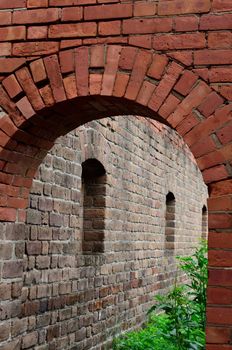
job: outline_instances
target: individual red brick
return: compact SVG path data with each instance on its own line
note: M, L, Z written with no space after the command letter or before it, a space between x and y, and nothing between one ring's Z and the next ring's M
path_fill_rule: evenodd
M46 26L31 26L33 27L28 27L27 34L27 38L30 39L46 39L48 34L48 27Z
M174 88L174 90L185 96L190 92L197 80L197 76L193 73L190 71L186 70L181 77L177 83Z
M93 45L95 46L91 46L90 51L90 67L96 67L94 68L100 67L104 67L104 63L105 57L104 58L105 53L104 46L100 45Z
M207 96L205 100L202 102L198 108L199 111L206 117L210 116L217 108L218 107L223 104L224 101L216 92L212 92L211 94Z
M129 78L130 78L129 74L119 73L117 73L116 76L113 92L113 96L118 97L123 97L125 93L127 85L128 85Z
M224 196L232 193L232 180L230 179L228 180L220 181L220 182L212 184L210 187L211 192L211 196L214 197Z
M207 136L202 139L201 136L199 139L201 140L196 139L194 143L192 144L190 148L195 158L198 158L204 155L214 151L216 148L216 147L215 143L211 137L212 136ZM200 123L199 122L195 124L200 128ZM190 135L186 135L187 137Z
M25 59L21 58L0 58L0 72L3 73L10 73L14 71L25 63Z
M25 8L26 6L26 0L11 0L10 4L8 0L1 0L0 5L0 9L6 9L21 8Z
M60 45L60 49L70 48L73 47L77 47L82 45L82 39L72 39L70 40L61 40Z
M136 57L131 75L127 88L126 92L125 97L132 100L136 99L137 96L144 79L144 77L152 61L152 54L145 51L139 51Z
M12 13L9 11L10 12L6 11L3 11L5 12L1 12L0 15L0 23L2 26L5 25L10 25L11 23L11 17Z
M3 80L3 85L10 97L13 98L17 96L18 94L22 92L22 89L19 84L14 75L13 74Z
M220 307L222 308L216 307L209 307L207 312L207 316L208 322L216 324L224 324L231 325L232 323L232 316L230 308Z
M23 271L23 261L21 260L17 260L13 261L8 261L4 263L3 268L3 278L11 278L22 277ZM3 220L7 221L14 221L13 218L14 217L16 216L16 210L14 209L9 208L5 209L6 208L0 208L0 216L2 221L3 219L4 213L5 212L6 219ZM6 218L9 217L9 219Z
M85 7L84 12L84 19L87 20L110 19L111 18L117 19L115 18L123 18L132 17L132 4L122 4L117 4L103 5L91 6Z
M83 45L90 45L107 44L127 44L128 42L128 41L127 37L117 36L109 36L107 37L86 38L83 38L83 42L82 40Z
M201 157L197 159L197 163L201 171L202 170L224 163L229 157L228 156L228 152L231 152L231 147L229 147L225 146L227 147L223 147L219 150L216 150ZM222 226L218 228L221 228L222 230L223 226Z
M51 41L47 42L47 41L42 42L32 41L34 42L29 42L13 44L13 54L19 56L31 56L46 55L54 53L58 51L59 49L59 44L60 43Z
M199 123L199 121L196 117L194 113L190 113L177 127L176 129L179 134L183 137L186 134L195 126Z
M27 0L27 8L35 8L44 7L48 7L48 0Z
M190 34L182 34L174 35L172 34L158 35L154 37L153 45L154 49L159 50L174 50L178 49L199 48L204 48L206 45L205 33L197 33L191 34L193 33Z
M26 94L30 102L35 110L40 110L44 108L45 107L37 88L34 83L30 74L27 68L22 68L16 72L16 76L18 81L22 87Z
M62 74L63 73L69 73L74 71L74 50L67 50L65 51L60 51L59 56L60 66Z
M12 136L13 135L17 132L18 128L17 128L9 117L5 115L6 116L2 116L0 122L0 129L4 131L8 136Z
M75 49L75 70L76 78L77 92L79 96L84 96L88 95L89 90L88 83L88 74L89 76L88 67L89 61L88 48L86 47L81 47L83 48L79 48Z
M89 87L90 95L99 95L101 91L102 78L102 74L90 74L89 79Z
M232 33L231 31L227 31L225 32L212 32L208 33L208 47L211 48L215 49L222 48L231 48L232 46Z
M52 6L65 6L82 5L86 5L94 3L96 3L96 0L50 0L49 5Z
M119 68L125 70L131 70L133 66L137 51L137 49L135 48L127 47L123 47L122 49L120 58L119 63Z
M103 76L102 86L101 95L111 95L113 92L114 84L118 67L121 49L121 47L119 46L109 46L107 50L106 63L105 70Z
M11 174L7 174L3 172L0 172L0 175L1 183L9 185L10 184L12 184L13 175ZM11 160L12 162L12 159Z
M188 16L184 17L176 17L174 20L174 27L175 31L179 31L183 32L190 31L194 31L198 30L198 24L199 20L198 17L192 16Z
M171 0L167 1L163 0L165 1L160 1L158 5L158 15L169 15L178 14L176 15L191 13L200 13L209 12L211 5L210 0L190 0L192 1L186 0Z
M77 97L77 91L76 84L76 80L74 75L70 76L68 76L63 79L63 81L66 93L67 98L70 99Z
M164 72L164 71L168 64L168 59L166 56L162 55L155 54L153 57L153 60L151 65L149 69L147 74L148 76L158 80L160 80Z
M0 28L0 41L9 41L22 40L26 39L26 27L24 26L12 26L10 27L4 27Z
M119 1L117 0L98 0L98 3L106 4L107 3L116 3Z
M124 20L123 23L123 34L142 34L151 33L170 32L172 29L172 19L170 18L150 18L148 19L132 19Z
M144 48L148 48L148 49L152 47L152 36L150 35L138 35L134 36L129 36L129 45L136 46Z
M161 107L159 111L159 115L166 119L176 108L179 103L181 102L177 97L172 94L170 94L167 98L164 103Z
M231 251L222 250L216 249L218 250L209 250L208 255L209 262L210 266L215 266L220 267L224 266L225 267L230 267L231 263L232 253Z
M230 211L232 207L232 196L230 195L222 195L221 197L214 197L214 195L218 195L216 191L214 191L211 196L208 200L208 207L209 211L220 211L218 210L225 211ZM215 248L230 248L232 247L232 243L231 238L228 233L219 233L212 239L211 240L212 235L211 233L210 242L210 247ZM223 238L227 239L223 242L222 240ZM220 196L220 191L218 192L219 196ZM212 190L212 185L211 188Z
M83 8L81 7L66 7L68 8L63 8L62 11L61 21L65 21L69 22L70 21L78 21L82 20L83 16Z
M3 148L10 140L10 137L0 130L0 144Z
M41 59L34 61L30 63L30 67L34 82L37 83L47 79L47 77L43 61L44 60Z
M216 12L225 11L231 11L232 9L232 4L230 0L213 0L212 6L212 10Z
M59 12L57 8L50 8L48 9L40 9L30 10L14 11L13 14L12 22L15 24L26 24L43 23L56 22L59 18Z
M96 23L86 22L85 23L61 24L51 25L49 28L49 38L63 38L70 37L68 38L75 37L97 36L96 35L97 31L97 27Z
M225 64L232 64L232 50L201 50L194 52L194 63L197 65L210 65L208 64L216 65L220 65L222 61L224 65Z
M120 35L121 33L121 22L119 21L111 21L107 22L100 22L98 25L98 31L99 35L104 35L102 36L109 35Z
M22 349L26 349L31 347L37 344L38 342L38 332L36 331L29 333L22 337Z
M222 269L218 269L216 270L210 270L209 273L209 285L211 286L215 285L216 286L230 286L232 285L231 280L232 282L231 276L232 278L232 270Z
M206 184L209 183L222 180L228 178L228 172L225 166L223 165L220 165L207 169L202 172L203 178Z
M225 14L221 15L204 15L200 18L200 22L199 29L202 30L209 30L228 29L232 29L232 14Z
M230 333L231 333L229 328L225 329L218 327L209 327L207 328L206 337L208 343L208 341L211 343L222 344L229 343L230 339Z
M27 98L26 96L25 96L16 103L17 108L18 108L25 118L28 119L35 115L35 111L33 109L31 104Z
M28 206L28 199L21 198L17 198L9 197L7 200L7 206L12 208L19 209L26 209ZM8 171L12 173L13 174L21 174L25 171L24 170L21 165L17 164L12 164L8 163L8 167L6 167L6 171Z
M215 213L213 214L209 213L209 229L230 229L232 224L232 215L229 213Z
M0 57L3 56L7 56L11 55L11 50L12 44L10 43L6 43L7 42L3 43L0 43Z
M193 62L193 55L192 51L186 51L182 50L180 51L170 52L166 55L169 57L173 58L181 63L182 63L186 66L191 66Z
M50 81L50 85L52 89L53 95L56 102L60 102L66 100L66 97L63 84L62 77L60 70L58 59L56 55L55 55L44 58L44 64L46 69L47 75Z
M217 136L222 144L226 144L232 141L232 124L230 123L228 124L217 132Z
M227 100L232 101L232 87L231 85L225 86L227 85L223 85L221 86L220 86L219 90L221 95L227 99Z
M144 80L144 81L138 94L136 101L141 104L146 106L148 103L156 87L156 85L151 83L148 81Z
M142 1L140 2L135 2L134 7L134 14L135 18L137 16L152 16L156 14L156 3L152 2L148 2Z
M150 101L148 106L154 111L158 111L161 106L175 84L178 78L183 70L183 67L174 62L172 62L169 66L167 70L159 84L155 90Z
M209 78L210 82L231 82L232 80L232 68L230 67L218 67L216 68L211 68L209 72Z
M52 91L49 85L47 85L43 87L39 90L40 92L40 94L45 104L45 105L49 107L54 105L55 103L54 97L53 96Z

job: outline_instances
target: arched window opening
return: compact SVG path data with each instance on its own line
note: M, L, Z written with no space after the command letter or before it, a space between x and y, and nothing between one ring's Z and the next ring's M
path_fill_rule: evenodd
M83 221L82 244L83 254L104 253L104 240L105 218L105 197L106 173L104 167L98 160L94 159L88 159L82 163L82 190L83 212Z
M172 255L174 254L175 242L175 198L172 192L169 192L166 196L166 205L165 224L165 254L168 255Z
M204 205L202 208L202 237L203 239L207 239L208 233L208 216L207 207Z

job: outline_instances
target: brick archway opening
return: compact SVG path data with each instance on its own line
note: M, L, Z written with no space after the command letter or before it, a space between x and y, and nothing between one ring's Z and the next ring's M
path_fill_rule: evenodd
M208 350L217 349L209 345L218 341L218 334L222 331L228 334L231 323L230 306L231 266L231 255L232 241L230 236L232 224L231 203L232 194L231 169L231 107L224 98L214 91L194 73L188 70L182 65L168 59L166 55L157 55L145 50L117 45L100 45L64 51L60 56L54 55L39 59L25 65L3 80L0 90L0 103L4 111L0 121L1 148L0 153L1 163L0 186L3 194L1 198L0 221L22 223L25 219L25 210L33 177L39 165L57 137L88 121L102 117L125 114L140 115L156 119L176 129L189 146L202 172L205 181L209 186L210 197L208 205L209 213L209 258L208 319ZM21 277L23 266L22 255L12 254L12 258L3 262L3 279L8 279L16 289L10 298L14 299L20 296L20 283L17 279ZM12 232L11 224L4 232L5 237L12 240L13 251L18 247L18 239L23 240L28 233L24 232L23 224L18 224ZM15 312L15 316L20 315L20 306Z

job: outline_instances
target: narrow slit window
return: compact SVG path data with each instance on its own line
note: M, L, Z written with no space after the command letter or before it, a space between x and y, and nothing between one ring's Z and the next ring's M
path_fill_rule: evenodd
M207 239L208 233L208 216L207 207L204 205L202 208L202 237L203 239Z
M168 255L172 255L174 254L175 242L175 198L172 192L169 192L166 196L166 204L165 223L165 254Z
M82 163L82 190L83 212L83 221L82 244L82 249L84 254L103 253L104 251L104 242L105 220L105 209L106 175L105 169L103 165L96 159L88 159Z

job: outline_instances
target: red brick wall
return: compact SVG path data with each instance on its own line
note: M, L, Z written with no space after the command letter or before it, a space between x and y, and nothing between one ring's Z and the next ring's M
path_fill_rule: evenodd
M89 123L59 139L40 166L32 187L30 197L30 207L27 211L27 228L30 232L30 237L26 245L27 260L25 260L24 285L23 290L28 297L24 304L30 310L37 306L34 330L42 340L38 349L42 349L49 340L57 349L81 348L92 349L111 348L110 344L113 336L132 327L137 326L146 319L146 311L154 303L154 294L167 291L177 278L175 255L191 254L201 235L202 209L207 199L207 188L190 152L180 137L172 129L159 125L153 126L150 121L133 117L117 117ZM95 187L91 189L85 181L87 194L83 209L82 205L81 162L93 158L98 159L105 168L106 176L95 182ZM171 248L165 242L165 226L170 225L170 217L165 217L167 191L172 191L175 195L175 220L174 239ZM91 252L92 242L82 236L87 233L95 233L95 247L97 242L96 234L103 234L103 243L100 235L99 240L101 253ZM74 294L78 300L72 308L68 303ZM56 303L56 315L52 315L51 302ZM51 320L48 324L40 324L41 317ZM52 340L50 335L55 323L57 330ZM59 305L57 301L65 297L65 305ZM185 277L179 274L178 279L182 281ZM89 250L83 242L83 238L85 243L90 244Z
M1 233L3 239L9 241L10 248L6 259L3 254L1 275L13 286L5 295L11 294L10 314L19 315L20 289L23 264L21 248L28 234L20 223L24 221L30 188L36 170L57 137L90 120L108 116L126 114L148 116L170 125L180 133L190 148L203 174L205 181L209 186L209 248L208 331L208 350L231 349L231 299L230 290L232 286L230 269L232 241L230 237L232 223L231 206L231 148L231 60L231 17L232 3L227 0L183 0L144 2L106 2L63 0L0 0L0 73L1 77L0 96L1 115L0 122L0 221L18 222L18 229L8 229Z

